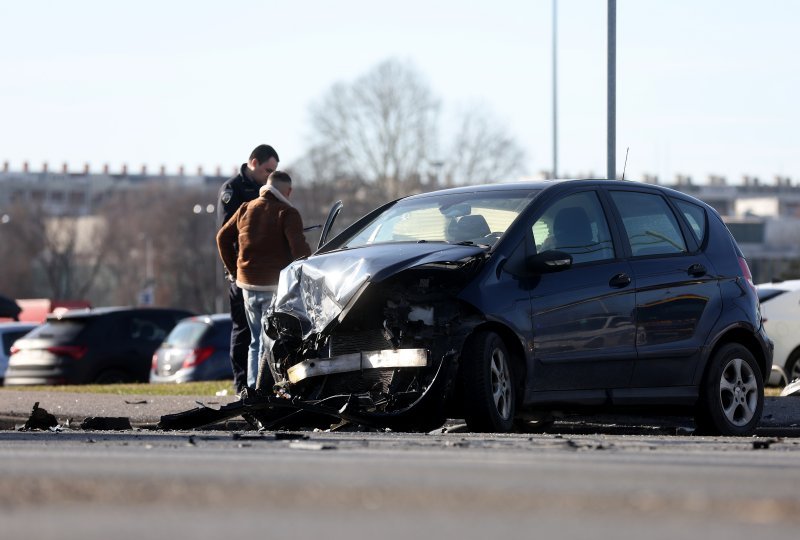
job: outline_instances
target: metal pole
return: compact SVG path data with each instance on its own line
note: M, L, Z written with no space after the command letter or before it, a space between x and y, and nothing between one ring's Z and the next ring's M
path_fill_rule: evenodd
M552 5L552 36L553 40L552 47L552 52L553 56L552 60L553 108L553 131L552 135L553 141L553 155L552 178L558 178L558 137L557 114L557 0L553 0Z
M616 0L608 0L608 52L607 67L608 71L607 90L607 100L608 98L607 110L607 179L616 179L615 154L615 110L616 106L615 91L616 63Z

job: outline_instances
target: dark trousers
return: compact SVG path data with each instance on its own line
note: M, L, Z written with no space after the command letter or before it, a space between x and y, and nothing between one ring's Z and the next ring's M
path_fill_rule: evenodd
M235 283L231 283L229 288L230 310L232 322L230 353L234 381L234 386L237 393L247 386L247 376L248 352L251 336L246 317L242 290Z

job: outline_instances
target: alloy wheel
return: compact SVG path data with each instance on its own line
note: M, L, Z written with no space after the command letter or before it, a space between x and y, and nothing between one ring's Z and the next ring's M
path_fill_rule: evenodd
M723 369L720 377L719 388L719 396L723 412L730 423L737 426L744 426L752 420L756 412L758 404L758 386L755 375L750 365L744 359L736 357L730 360Z
M500 348L495 348L492 352L490 364L492 393L495 406L498 413L502 418L507 419L511 413L511 379L508 364L505 353Z

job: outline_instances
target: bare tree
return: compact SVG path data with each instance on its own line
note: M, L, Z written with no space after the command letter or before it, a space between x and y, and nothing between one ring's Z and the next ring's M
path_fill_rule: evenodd
M496 121L486 107L476 106L468 109L461 116L454 140L446 157L444 165L445 178L448 185L483 183L499 181L522 172L524 166L525 152L506 128Z
M344 170L351 178L372 181L391 199L403 193L403 183L410 178L418 178L433 145L438 141L436 131L439 103L422 77L411 65L395 60L387 60L351 84L340 83L333 86L318 105L312 108L312 120L316 138L314 148L324 148L326 153L344 158Z
M214 312L216 299L224 287L215 240L216 229L213 208L216 197L216 188L202 187L176 190L163 186L153 185L142 189L119 194L109 200L102 212L110 219L120 221L119 216L124 216L125 227L117 229L114 245L109 253L104 283L105 303L122 304L138 304L140 293L147 288L153 288L155 305L181 307L197 312Z
M8 236L9 244L5 246L12 249L13 259L8 259L7 273L23 278L18 285L11 284L16 296L29 295L45 296L61 299L83 299L90 293L106 256L109 238L104 221L89 217L50 216L40 207L19 205L10 210L8 223L4 225L4 236ZM19 276L20 262L28 276Z
M13 298L27 298L41 296L45 294L44 286L39 286L34 260L43 248L43 223L39 220L28 221L28 216L31 212L25 207L19 204L4 210L2 224L0 224L0 259L2 263L2 270L0 274L0 290L4 294ZM29 228L39 228L37 232L30 231Z

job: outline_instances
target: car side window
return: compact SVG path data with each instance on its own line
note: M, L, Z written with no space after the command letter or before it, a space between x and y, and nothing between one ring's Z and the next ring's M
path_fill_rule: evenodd
M673 199L679 210L683 215L687 222L690 226L697 240L699 245L703 244L706 234L706 211L701 206L685 201Z
M676 217L664 198L657 194L626 191L611 191L612 198L621 216L626 234L629 241L633 256L642 256L687 253L687 248Z
M615 254L609 228L597 194L593 190L566 196L550 206L532 226L532 232L537 252L556 250L572 254L574 264L615 258Z
M131 320L130 329L130 337L137 340L154 341L163 341L167 334L167 332L152 321L144 318L133 317Z

